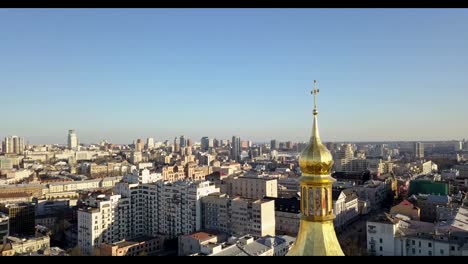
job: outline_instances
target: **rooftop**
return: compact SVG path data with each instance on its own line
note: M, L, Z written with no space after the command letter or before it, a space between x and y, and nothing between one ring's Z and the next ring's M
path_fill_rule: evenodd
M118 248L122 248L138 244L143 242L148 241L155 239L158 239L155 237L145 236L141 236L127 241L122 241L111 244L114 246L117 246Z
M222 250L222 251L212 255L210 256L257 256L262 254L269 250L271 250L271 248L260 243L256 241L251 242L244 245L243 244L238 242L233 245L227 247Z
M216 235L204 232L198 232L196 233L190 235L190 236L195 239L200 241L204 241L210 239L214 237L216 237Z
M7 198L17 198L26 197L30 197L30 194L23 192L18 192L16 193L0 193L0 199Z
M289 198L281 198L265 197L266 200L274 200L275 206L275 211L285 212L297 214L300 213L300 200L295 197Z

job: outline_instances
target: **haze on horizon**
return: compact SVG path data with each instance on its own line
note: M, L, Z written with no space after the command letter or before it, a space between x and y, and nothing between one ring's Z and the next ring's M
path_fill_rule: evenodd
M316 78L320 91L318 102L320 135L324 141L353 141L446 140L468 138L467 105L468 91L468 9L0 9L0 86L3 114L0 130L0 136L17 135L34 144L66 143L68 129L75 129L82 143L97 143L103 139L116 143L129 143L138 138L154 137L157 141L172 140L176 136L184 135L196 142L203 136L229 139L238 134L242 139L262 142L272 140L308 141L312 125L313 98L310 94Z

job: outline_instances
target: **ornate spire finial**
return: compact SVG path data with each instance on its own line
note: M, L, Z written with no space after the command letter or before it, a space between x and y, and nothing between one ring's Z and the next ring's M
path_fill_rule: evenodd
M314 99L314 109L313 114L316 115L317 115L317 106L316 99L318 92L319 94L319 89L317 89L316 85L317 81L315 79L314 82L314 88L311 92L312 95L313 93Z

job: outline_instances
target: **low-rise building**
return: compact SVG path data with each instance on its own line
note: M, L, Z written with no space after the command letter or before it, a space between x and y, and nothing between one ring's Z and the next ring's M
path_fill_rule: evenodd
M436 221L437 215L437 207L448 207L451 202L451 198L446 195L431 195L421 194L416 196L416 204L420 209L420 217L421 221L432 222Z
M103 243L98 247L94 248L94 256L138 256L153 255L158 252L162 251L164 248L164 239L163 235L158 237L138 237L130 240L115 242L117 243Z
M5 243L0 247L0 252L1 250L0 256L28 255L38 253L45 255L50 255L50 239L48 236L44 236L25 238L20 238L8 236Z
M459 207L455 215L443 222L435 223L424 222L412 220L405 216L399 215L393 216L388 214L380 215L372 219L367 222L367 247L368 251L371 255L388 256L468 256L468 225L465 220L468 215L468 210L463 207Z
M197 232L192 234L179 236L178 241L178 256L186 256L196 254L202 252L202 247L204 247L223 242L227 239L226 235L224 233L202 232Z
M400 214L400 215L404 215L408 217L412 220L416 220L419 221L420 219L420 208L417 207L412 203L407 200L403 201L397 205L393 206L390 211L390 214L394 216Z
M274 248L270 247L258 242L256 242L252 236L247 235L233 241L231 240L224 244L221 244L211 248L212 253L207 255L211 256L273 256L275 252L274 253Z
M359 200L364 200L368 202L368 207L372 210L376 210L380 208L382 204L389 195L390 190L391 186L382 181L370 180L365 183L365 184L361 186L357 186L353 188L356 192L358 196Z

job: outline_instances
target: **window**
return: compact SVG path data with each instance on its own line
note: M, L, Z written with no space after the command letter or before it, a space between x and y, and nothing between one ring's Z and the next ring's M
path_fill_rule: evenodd
M432 256L432 251L428 251L428 255L431 256Z
M444 250L442 249L440 249L440 254L443 255L444 255Z
M380 240L380 243L384 243L383 242L382 238L378 239Z
M412 254L415 255L416 253L415 249L413 247L412 249Z
M454 251L455 251L455 246L451 246L451 250Z
M380 247L380 251L383 251L383 247Z
M415 240L412 240L412 245L415 245Z
M428 244L428 247L432 247L432 243L430 241Z
M419 247L421 247L421 241L419 241Z

